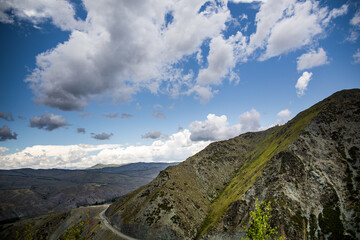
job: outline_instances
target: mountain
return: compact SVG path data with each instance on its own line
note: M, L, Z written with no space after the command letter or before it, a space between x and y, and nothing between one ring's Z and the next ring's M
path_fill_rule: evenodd
M97 169L101 169L109 167L119 167L123 165L124 164L97 164L93 166L86 169L86 170Z
M31 217L47 213L63 211L85 205L89 205L111 200L132 191L141 186L148 183L157 176L159 172L167 167L177 163L136 163L115 167L106 167L99 169L77 170L51 169L39 169L41 170L29 169L0 170L0 222L5 222L23 217Z
M109 207L106 214L114 226L118 227L124 233L140 239L239 239L245 236L245 229L249 224L249 212L254 210L255 200L271 201L272 211L271 225L279 227L279 233L289 239L360 239L360 89L353 89L338 92L299 114L285 125L274 127L262 132L246 133L231 139L210 144L207 148L175 166L171 166L162 171L153 181L120 198Z

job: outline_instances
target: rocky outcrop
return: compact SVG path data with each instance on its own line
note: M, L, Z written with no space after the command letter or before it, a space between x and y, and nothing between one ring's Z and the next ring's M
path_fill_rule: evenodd
M272 201L272 226L279 226L279 235L284 235L288 239L360 239L360 233L360 111L360 90L355 89L338 92L307 110L299 114L285 125L275 127L263 132L244 134L232 139L212 144L202 151L178 165L166 169L151 183L125 196L111 206L107 213L113 222L129 235L146 239L146 233L159 239L201 239L232 239L244 236L244 230L249 224L249 213L254 207L255 199Z

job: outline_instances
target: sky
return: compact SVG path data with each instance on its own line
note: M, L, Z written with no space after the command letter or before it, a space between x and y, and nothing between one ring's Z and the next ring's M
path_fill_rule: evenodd
M29 168L86 168L98 163L165 162L182 161L204 148L212 142L231 138L246 132L263 130L272 126L285 123L302 111L337 91L360 87L360 3L355 0L259 0L136 0L132 1L120 0L95 1L91 0L0 0L0 169Z

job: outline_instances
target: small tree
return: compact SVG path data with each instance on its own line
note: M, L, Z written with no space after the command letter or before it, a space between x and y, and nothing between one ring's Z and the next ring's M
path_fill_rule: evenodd
M249 228L246 230L247 238L243 240L270 240L278 233L277 230L278 227L272 228L269 223L271 209L270 202L263 202L259 204L259 202L257 198L255 205L255 212L251 211L250 214L252 219ZM285 240L283 239L285 238L281 237L276 240Z

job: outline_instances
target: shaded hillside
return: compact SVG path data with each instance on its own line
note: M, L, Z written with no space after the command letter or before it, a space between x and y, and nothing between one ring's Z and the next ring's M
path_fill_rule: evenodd
M26 218L10 224L0 225L0 240L23 239L29 239L38 240L42 239L53 240L57 240L70 239L70 237L66 238L63 237L65 232L68 232L72 229L79 229L85 239L117 239L101 222L99 214L107 206L101 205L100 206L82 207L66 211L30 218ZM80 223L83 223L83 229L81 229ZM30 239L31 232L33 236ZM17 234L21 237L17 238Z
M272 224L280 226L280 232L289 239L360 239L360 184L359 180L360 142L360 90L355 89L338 92L301 113L285 125L272 128L262 132L243 134L230 140L214 143L179 165L170 167L163 171L150 183L119 199L108 209L107 214L115 225L119 226L124 233L143 239L150 239L156 237L160 239L201 239L232 239L244 236L244 229L249 223L249 211L253 210L255 199L271 201L274 209L273 213Z
M79 206L93 204L111 200L127 193L151 181L160 171L173 164L163 163L140 163L126 165L119 167L109 167L101 169L91 170L72 170L52 169L38 170L30 169L0 170L0 221L19 218L19 217L34 216L51 212L63 211Z

